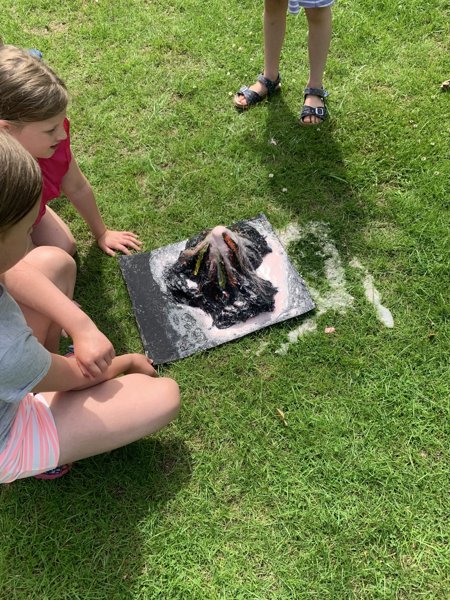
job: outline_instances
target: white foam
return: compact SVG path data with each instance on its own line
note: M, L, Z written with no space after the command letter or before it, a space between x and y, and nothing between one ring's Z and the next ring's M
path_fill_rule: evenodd
M350 262L349 265L354 268L362 270L366 270L365 269L357 257L353 257Z
M324 258L324 270L326 279L330 290L324 295L320 295L318 291L308 286L317 306L316 317L330 310L335 310L339 312L344 312L352 305L354 298L347 292L346 285L345 272L336 246L329 236L329 227L326 223L313 221L301 227L295 222L289 224L284 230L277 232L280 239L285 247L290 243L314 236L319 244L320 248L318 255Z
M291 343L295 343L300 337L307 333L313 332L317 329L317 325L314 319L308 319L297 328L288 333L288 338Z
M269 342L265 341L261 342L259 349L255 352L256 357L257 356L260 356L265 350L269 345Z
M382 323L388 328L394 328L394 321L392 313L388 308L381 304L381 297L379 292L375 287L373 277L361 263L356 256L351 260L350 265L364 273L363 285L366 299L375 307L376 313L379 320Z
M299 226L296 222L294 222L287 225L285 229L279 230L276 232L283 246L287 249L288 244L294 241L298 241L303 237L303 233Z
M331 310L344 314L352 304L354 299L347 291L345 273L339 253L336 246L330 236L329 227L326 223L313 221L302 226L295 222L288 224L286 228L277 232L279 238L286 249L290 243L310 238L315 238L320 248L317 254L324 259L324 272L328 287L328 292L321 294L307 283L308 289L316 304L316 311L314 315L288 334L288 342L281 345L274 353L281 354L286 354L290 344L297 342L300 337L317 329L317 318L323 314Z

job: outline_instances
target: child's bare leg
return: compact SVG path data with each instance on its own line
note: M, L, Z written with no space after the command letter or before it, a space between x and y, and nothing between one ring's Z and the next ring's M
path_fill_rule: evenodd
M307 87L320 88L323 86L323 77L331 39L332 29L331 7L317 8L305 9L306 16L308 21L308 43L309 65L310 67ZM305 100L305 104L312 107L324 107L323 100L316 96L307 96ZM316 124L321 122L319 118L315 116L306 116L303 120L304 123Z
M278 78L280 57L285 35L286 25L286 19L288 0L265 0L264 11L264 70L263 75L269 80L274 81ZM265 85L258 81L249 88L264 97L267 93L267 89ZM246 101L244 97L240 95L235 95L235 101L245 107Z
M60 248L72 256L76 253L76 242L69 228L64 222L51 208L47 206L46 211L40 222L33 229L31 236L34 246L55 246Z
M20 269L22 278L27 269L37 269L64 293L67 297L72 298L75 284L76 272L75 260L60 248L42 246L33 249L24 258L5 274L5 281L14 298L14 276ZM50 352L58 353L61 334L61 327L25 304L18 302L28 324L37 338Z
M175 381L164 377L155 378L140 374L130 374L83 390L60 393L43 393L49 403L57 428L60 445L60 464L68 463L112 450L130 443L155 432L162 428L175 418L179 410L179 389Z
M279 69L280 57L285 35L286 27L286 17L288 0L265 0L264 17L264 76L273 82L278 77Z

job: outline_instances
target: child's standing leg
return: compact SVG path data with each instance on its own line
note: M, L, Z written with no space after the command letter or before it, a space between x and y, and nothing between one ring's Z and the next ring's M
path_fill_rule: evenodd
M323 77L331 39L332 27L331 6L321 8L305 8L305 11L308 23L308 44L309 66L309 79L306 87L319 89L323 87ZM324 106L323 98L313 95L306 95L304 105L315 108ZM304 124L317 124L322 121L319 117L312 115L307 115L301 119Z
M264 75L270 80L275 81L279 74L279 66L282 47L284 42L286 27L286 22L287 0L265 0L264 17Z
M265 0L264 9L264 67L263 76L275 84L279 73L279 67L280 57L285 35L288 0ZM249 99L252 97L240 90L235 96L234 99L235 106L239 108L246 108L263 100L271 91L263 82L258 81L253 85L248 88L259 96L253 96L254 100ZM274 87L278 89L280 85Z
M265 0L264 13L264 67L263 76L269 80L269 87L259 80L249 88L244 87L234 96L234 103L237 108L245 109L262 101L266 96L270 95L280 87L278 78L280 57L285 35L288 0ZM308 25L308 41L309 77L307 88L319 89L323 88L323 77L331 39L332 28L331 9L332 0L317 1L318 6L330 2L328 6L317 8L305 8ZM307 93L304 100L304 107L319 108L324 108L323 97ZM321 118L313 114L307 114L300 119L303 124L317 124L324 120L326 113ZM305 4L300 1L301 6Z

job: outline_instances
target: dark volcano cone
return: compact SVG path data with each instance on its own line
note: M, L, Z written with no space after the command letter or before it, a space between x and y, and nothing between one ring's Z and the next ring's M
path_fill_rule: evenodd
M268 281L261 278L255 272L271 249L256 229L245 223L239 222L229 228L218 226L211 230L207 230L189 240L184 251L180 253L178 260L165 274L168 288L178 302L200 308L212 316L215 326L222 329L244 321L263 312L274 311L274 297L278 290Z

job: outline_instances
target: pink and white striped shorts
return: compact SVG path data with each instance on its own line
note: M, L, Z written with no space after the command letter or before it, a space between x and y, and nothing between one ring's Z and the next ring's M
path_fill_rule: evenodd
M20 403L18 411L11 429L6 447L0 453L0 483L9 483L15 480L31 476L54 468L58 465L59 457L59 441L56 427L52 413L43 395L28 393Z

